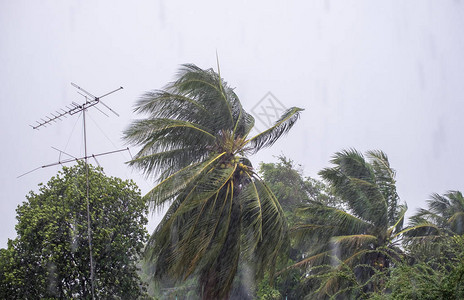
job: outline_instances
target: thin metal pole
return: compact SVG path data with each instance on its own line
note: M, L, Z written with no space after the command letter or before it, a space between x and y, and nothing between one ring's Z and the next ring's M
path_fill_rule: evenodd
M87 218L88 240L89 247L90 261L90 271L91 291L92 299L95 300L94 274L93 253L92 248L91 225L90 211L89 202L89 171L87 153L86 130L86 121L85 114L86 110L84 107L83 112L84 135L85 164L86 172L86 198Z

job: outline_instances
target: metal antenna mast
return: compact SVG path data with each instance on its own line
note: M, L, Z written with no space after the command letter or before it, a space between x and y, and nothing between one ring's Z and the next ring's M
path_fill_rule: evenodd
M45 127L68 115L73 115L82 111L83 118L84 144L84 149L85 153L84 157L86 170L86 200L87 220L88 242L89 247L91 292L92 299L95 299L94 269L92 245L91 222L89 200L89 175L88 158L124 151L129 149L125 149L89 156L88 157L87 148L86 123L86 110L91 107L98 109L101 113L106 114L95 106L100 103L117 116L120 115L100 100L103 98L124 88L120 87L101 96L97 97L72 82L71 84L80 91L79 94L85 97L86 102L82 104L78 104L74 102L69 106L66 106L67 110L61 109L45 117L46 119L40 119L40 121L36 121L36 125L29 125L34 129L38 129L42 127ZM19 176L20 177L41 168L73 161L80 160L77 158L73 159L70 159L56 163L42 166L24 174Z

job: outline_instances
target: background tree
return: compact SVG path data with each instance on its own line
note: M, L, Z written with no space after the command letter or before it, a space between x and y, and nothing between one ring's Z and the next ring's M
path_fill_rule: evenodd
M8 249L2 249L0 265L1 270L0 297L4 299L75 298L90 299L90 274L89 251L87 237L86 188L85 165L80 163L72 168L65 167L45 185L40 185L39 193L31 192L24 203L17 210L17 239L8 241ZM136 263L142 251L147 235L145 230L147 207L146 203L141 199L140 192L134 182L105 176L100 168L89 167L89 178L90 186L89 197L91 216L92 244L95 267L96 298L126 298L136 299L144 294L137 272Z
M333 297L340 295L347 297L361 297L379 288L379 279L377 275L388 269L393 261L400 257L401 251L396 244L401 234L406 206L400 204L395 185L395 172L390 166L387 156L382 151L369 151L366 155L368 160L360 153L355 150L345 150L335 154L332 163L336 166L319 171L323 179L330 184L335 194L344 202L343 207L339 208L325 205L319 202L313 201L301 211L308 217L308 222L297 226L293 228L296 238L312 241L312 246L306 254L306 258L293 266L306 267L306 287L320 296Z
M262 178L279 200L281 204L289 226L292 227L305 221L306 216L297 213L299 208L309 204L311 200L325 205L340 206L342 201L334 196L326 184L310 177L304 177L302 167L287 157L280 155L276 163L261 163L259 171ZM306 253L308 248L312 246L313 241L290 238L282 249L279 261L278 269L282 269L303 259ZM290 299L301 299L303 295L299 286L300 278L303 274L302 270L293 269L293 270L281 273L276 279L276 287L282 296L286 296ZM269 292L274 290L267 286L270 280L263 280L258 287L261 292L267 287Z
M169 209L151 237L147 247L147 257L154 262L154 274L157 278L168 275L181 280L193 275L198 275L201 293L204 299L227 298L240 260L247 259L253 264L258 274L262 274L264 268L272 267L286 231L286 224L279 203L268 187L259 179L247 156L273 144L295 124L301 109L291 108L269 129L253 137L248 136L254 125L254 118L244 110L234 90L225 83L219 74L210 69L205 71L194 65L183 65L175 82L168 84L165 89L146 93L137 103L135 111L148 115L145 119L134 121L125 132L126 142L142 148L129 164L140 169L146 174L158 179L159 184L145 196L154 209L169 203Z
M292 160L281 155L277 157L278 161L277 163L261 163L259 167L259 172L264 181L266 182L278 199L284 210L290 211L304 204L307 204L311 196L318 193L311 193L312 191L310 184L306 182L301 169L297 169L297 167Z
M326 184L316 179L309 177L304 177L302 169L300 165L295 165L294 161L280 154L277 163L260 163L259 173L263 179L277 197L288 218L296 218L295 209L307 204L311 201L318 202L322 204L337 207L343 204L332 192ZM292 224L290 219L290 224Z

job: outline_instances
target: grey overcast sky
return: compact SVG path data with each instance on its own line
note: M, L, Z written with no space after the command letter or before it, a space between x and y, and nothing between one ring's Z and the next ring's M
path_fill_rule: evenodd
M123 90L104 98L105 103L120 114L105 116L95 109L89 110L88 135L89 153L98 153L123 148L121 132L135 116L132 112L134 101L145 91L162 87L173 78L180 64L193 63L203 68L216 67L216 51L220 60L221 74L236 91L246 108L259 113L270 104L265 96L270 91L284 107L298 106L306 109L294 129L273 147L253 157L254 163L275 161L274 155L284 154L303 166L306 175L316 177L319 170L330 165L329 161L334 152L347 148L362 150L380 149L386 152L397 173L399 197L409 205L409 216L422 206L432 192L443 193L451 189L464 190L462 176L464 161L462 125L464 86L464 4L459 0L375 1L213 1L42 1L0 0L0 73L1 171L0 247L6 247L7 239L15 237L16 209L31 189L37 191L38 183L48 181L61 167L41 169L18 179L18 175L45 164L58 161L59 153L50 147L55 147L75 156L83 156L82 119L74 116L39 131L30 129L29 125L73 101L81 104L84 100L69 83L74 82L98 97L122 85ZM131 157L127 152L103 157L98 160L108 175L134 179L145 194L153 184L123 164ZM150 229L157 223L154 216Z

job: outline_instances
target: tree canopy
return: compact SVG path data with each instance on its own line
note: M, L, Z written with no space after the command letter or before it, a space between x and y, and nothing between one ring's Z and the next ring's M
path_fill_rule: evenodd
M8 248L0 251L0 299L59 299L70 298L91 299L89 248L87 237L86 191L85 164L79 163L72 167L65 167L45 185L41 185L38 193L30 192L25 202L17 208L17 238L8 242ZM135 299L145 293L138 276L136 264L141 254L147 234L144 228L146 222L147 205L142 199L138 188L133 181L124 181L118 178L105 176L100 168L89 167L89 200L91 216L92 245L95 268L95 298L125 298Z

